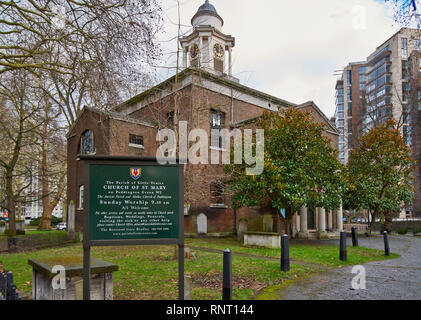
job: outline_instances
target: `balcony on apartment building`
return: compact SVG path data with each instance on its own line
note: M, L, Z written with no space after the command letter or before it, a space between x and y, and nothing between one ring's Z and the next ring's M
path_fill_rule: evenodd
M390 55L392 52L390 49L390 45L388 44L383 48L374 53L370 56L369 57L366 66L370 67L374 65L382 59L390 57Z

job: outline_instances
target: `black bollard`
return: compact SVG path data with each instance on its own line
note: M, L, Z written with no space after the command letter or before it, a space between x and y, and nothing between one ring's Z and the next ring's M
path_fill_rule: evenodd
M225 300L231 300L232 298L232 253L230 249L226 249L224 252L223 261L223 290L222 299Z
M281 271L288 272L290 271L290 267L289 250L289 239L288 235L283 235L281 239Z
M352 243L354 247L357 246L358 246L358 235L355 227L352 227Z
M388 235L387 231L384 231L384 243L385 251L385 255L388 256L390 255L390 250L389 246Z
M346 233L344 232L340 232L340 259L341 261L345 261L347 260L347 256L346 239Z

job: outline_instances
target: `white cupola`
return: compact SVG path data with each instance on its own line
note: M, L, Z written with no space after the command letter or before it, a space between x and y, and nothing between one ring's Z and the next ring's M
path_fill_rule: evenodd
M197 12L193 17L191 20L191 23L194 28L201 26L209 26L213 27L217 30L221 30L224 23L223 19L220 17L215 8L212 4L210 4L208 0L206 0L206 2L201 6L199 8Z
M180 42L183 48L183 67L186 68L188 67L199 68L219 76L227 77L235 81L239 80L232 77L232 49L235 45L235 38L229 35L224 34L221 30L224 22L220 15L216 11L215 7L206 0L204 4L200 6L198 10L190 21L193 27L193 32L186 36L180 38Z

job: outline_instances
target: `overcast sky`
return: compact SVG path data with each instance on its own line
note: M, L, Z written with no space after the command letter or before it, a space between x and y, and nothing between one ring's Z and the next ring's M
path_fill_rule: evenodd
M210 0L224 21L222 32L236 37L236 46L233 50L233 73L243 84L272 95L296 103L312 100L323 110L328 117L333 116L335 107L334 102L336 76L334 71L342 68L350 62L363 60L374 51L376 47L386 40L399 29L394 23L392 10L386 6L382 0L264 0ZM162 0L164 12L164 33L159 37L164 51L162 67L175 67L175 58L178 14L176 0ZM204 0L180 0L182 33L189 33L191 29L190 20ZM174 73L174 69L160 68L158 73L161 81Z

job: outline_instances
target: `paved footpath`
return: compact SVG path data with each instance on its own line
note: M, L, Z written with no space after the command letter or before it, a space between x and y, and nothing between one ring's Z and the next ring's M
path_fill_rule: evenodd
M295 281L293 285L288 286L278 293L281 299L292 300L375 300L379 299L388 300L421 300L421 238L413 237L389 236L390 251L402 255L398 258L384 261L380 261L363 264L366 271L366 290L352 290L351 280L357 275L352 273L352 267L346 267L339 269L330 270L318 275L310 277L306 279ZM383 236L368 238L359 236L359 243L360 246L384 250ZM352 245L351 241L348 237L348 246Z

